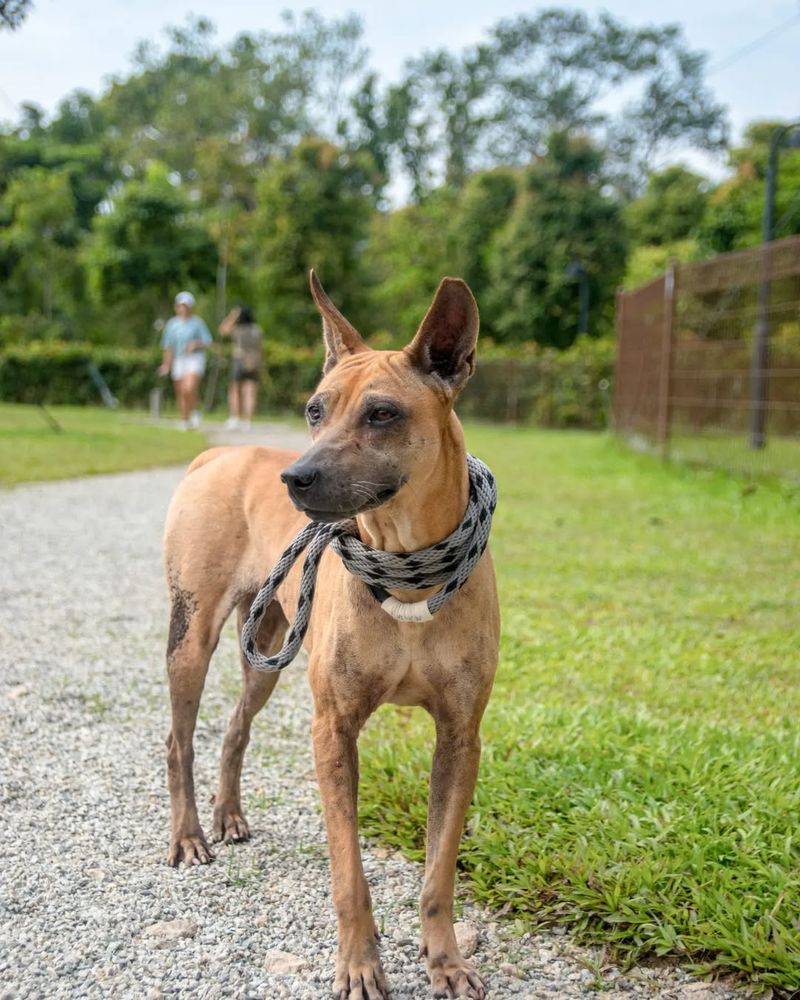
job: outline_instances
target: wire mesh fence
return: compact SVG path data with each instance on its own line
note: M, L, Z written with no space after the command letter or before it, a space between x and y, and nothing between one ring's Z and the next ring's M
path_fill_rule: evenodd
M658 451L665 457L757 475L773 475L800 482L800 235L701 262L671 266L665 275L635 290L619 294L617 304L617 349L613 414L615 430L637 446Z

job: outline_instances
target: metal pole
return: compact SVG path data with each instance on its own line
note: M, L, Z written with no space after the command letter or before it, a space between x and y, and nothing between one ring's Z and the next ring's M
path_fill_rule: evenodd
M774 219L779 151L784 139L791 131L800 128L800 121L777 128L773 133L770 143L765 189L765 199L763 212L761 276L758 291L757 316L753 342L751 369L750 447L761 450L765 444L765 430L767 399L767 375L770 337L769 312L771 266L771 244L774 239Z
M579 290L579 334L588 334L589 324L589 290L588 275L585 269L581 268Z
M576 258L569 263L565 272L567 277L579 283L579 304L578 335L588 333L589 309L589 295L588 274L581 261Z

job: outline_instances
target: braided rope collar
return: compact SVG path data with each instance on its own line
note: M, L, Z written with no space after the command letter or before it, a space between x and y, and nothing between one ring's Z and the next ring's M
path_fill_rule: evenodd
M496 481L487 466L472 455L467 455L470 496L464 517L453 533L431 547L411 552L392 553L370 547L358 539L355 519L350 519L328 524L311 522L300 531L285 550L257 595L242 630L241 647L248 661L257 671L279 672L295 658L308 628L318 568L325 547L330 544L350 572L364 581L384 610L396 620L410 622L430 621L435 613L463 586L486 548L497 499ZM256 638L260 622L276 591L300 555L307 548L302 574L297 613L280 652L266 657L258 650ZM445 582L444 587L425 601L404 603L389 595L387 589L422 589Z

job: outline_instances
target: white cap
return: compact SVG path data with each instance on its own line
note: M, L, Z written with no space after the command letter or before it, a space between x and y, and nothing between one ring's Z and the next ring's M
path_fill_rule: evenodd
M176 305L184 305L190 307L194 307L196 300L192 293L188 291L181 291L176 296L174 301Z

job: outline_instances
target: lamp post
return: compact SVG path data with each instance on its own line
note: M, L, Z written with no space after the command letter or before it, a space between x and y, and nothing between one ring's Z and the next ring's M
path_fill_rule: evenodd
M579 259L573 259L566 268L566 274L570 279L578 281L579 285L579 315L578 334L588 334L589 306L589 294L588 273Z
M763 448L765 443L766 391L766 372L768 361L769 341L770 244L775 237L775 225L774 221L779 153L785 139L790 136L790 146L800 146L800 120L776 128L772 133L769 150L762 224L762 271L758 295L757 318L753 346L751 369L751 399L750 446L755 449Z

